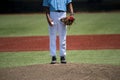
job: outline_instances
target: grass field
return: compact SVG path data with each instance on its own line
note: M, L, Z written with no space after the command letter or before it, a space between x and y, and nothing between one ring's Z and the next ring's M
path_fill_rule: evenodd
M67 61L70 63L82 63L97 64L105 64L116 65L120 65L120 50L80 50L76 51L77 50L73 51L67 51L68 55L67 53ZM37 64L46 64L50 63L50 59L51 61L49 54L49 52L47 51L35 51L31 52L12 52L12 53L10 52L0 53L0 68L10 67L23 66ZM57 57L58 59L59 62L59 53Z
M1 38L3 36L33 36L48 35L48 29L45 15L43 14L20 14L22 15L17 14L15 15L0 15L0 34ZM120 13L82 13L80 14L75 14L76 21L75 22L73 25L72 27L71 25L71 30L68 30L68 35L75 35L98 34L119 34L120 32L119 22L120 20Z
M23 36L41 36L48 35L48 29L46 19L44 14L16 14L14 15L0 15L0 37ZM76 21L75 22L71 28L72 29L68 30L68 35L86 35L103 34L120 34L120 26L119 28L120 22L119 24L120 18L120 13L82 13L80 14L75 14ZM116 65L120 65L120 50L80 50L76 51L72 50L74 51L67 51L68 54L67 58L68 62L77 63L82 63L99 64L107 64ZM42 64L49 63L50 61L49 51L36 51L32 52L0 52L0 68L8 67L23 66L37 64ZM58 59L59 61L59 58Z

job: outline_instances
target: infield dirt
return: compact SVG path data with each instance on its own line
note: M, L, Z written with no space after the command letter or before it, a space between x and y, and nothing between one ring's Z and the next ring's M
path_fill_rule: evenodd
M89 50L104 49L120 49L120 34L106 34L108 35L102 34L104 35L79 35L67 36L67 50ZM0 52L7 52L16 51L14 52L19 51L43 51L47 50L48 52L49 48L49 37L47 36L27 36L25 37L0 37ZM59 40L57 36L57 49L59 49L58 43L59 45Z
M120 66L105 65L91 64L77 64L69 63L67 64L56 64L54 65L50 64L46 64L34 65L22 67L6 68L0 69L0 80L120 80Z

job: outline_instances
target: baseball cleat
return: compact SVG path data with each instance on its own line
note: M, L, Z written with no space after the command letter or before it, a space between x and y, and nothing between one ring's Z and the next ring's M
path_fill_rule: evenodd
M65 57L63 56L62 55L60 59L62 64L66 64L67 63Z
M56 58L56 56L53 56L52 59L51 64L56 64L57 63Z

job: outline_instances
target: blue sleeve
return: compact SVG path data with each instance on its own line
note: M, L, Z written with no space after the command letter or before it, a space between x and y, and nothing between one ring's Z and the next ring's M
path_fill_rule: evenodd
M48 6L46 7L50 6L48 4L48 0L43 0L43 6Z
M73 1L71 0L67 0L67 4L68 4Z

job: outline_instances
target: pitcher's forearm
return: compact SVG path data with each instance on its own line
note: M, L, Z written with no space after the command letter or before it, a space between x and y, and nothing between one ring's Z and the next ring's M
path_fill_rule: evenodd
M72 3L69 3L68 7L69 9L70 15L73 16L74 14L73 6Z
M52 19L50 17L50 13L49 8L46 8L46 17L49 25L52 26L51 21L52 23Z

